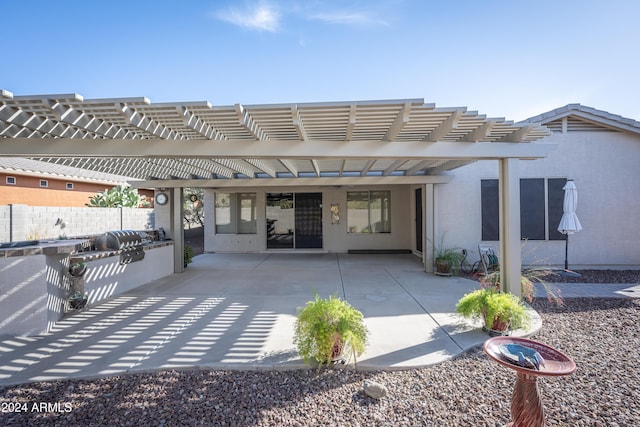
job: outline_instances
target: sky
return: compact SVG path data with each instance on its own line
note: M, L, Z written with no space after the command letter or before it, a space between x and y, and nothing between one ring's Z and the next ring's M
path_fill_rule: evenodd
M208 101L214 105L295 103L419 98L438 107L464 107L488 116L517 121L575 102L640 121L640 2L633 0L494 0L366 0L305 1L301 0L174 0L137 1L105 0L0 0L3 40L0 62L0 88L18 95L60 94L77 93L86 98L148 97L152 102Z

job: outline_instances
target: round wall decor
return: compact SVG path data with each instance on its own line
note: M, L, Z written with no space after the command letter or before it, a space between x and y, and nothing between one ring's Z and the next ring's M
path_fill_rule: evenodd
M165 205L168 201L169 199L167 194L163 192L160 192L155 195L155 202L160 205Z

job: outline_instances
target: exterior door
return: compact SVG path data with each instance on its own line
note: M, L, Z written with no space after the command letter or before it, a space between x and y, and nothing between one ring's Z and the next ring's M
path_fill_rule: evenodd
M266 198L267 240L267 249L292 249L323 248L322 229L322 193L268 193Z
M415 213L416 247L416 251L421 252L423 251L423 213L422 192L422 188L415 189Z
M323 248L322 231L322 193L295 193L295 248Z
M267 229L266 233L267 239L267 249L290 249L294 248L294 202L293 193L268 193L266 196L266 210Z

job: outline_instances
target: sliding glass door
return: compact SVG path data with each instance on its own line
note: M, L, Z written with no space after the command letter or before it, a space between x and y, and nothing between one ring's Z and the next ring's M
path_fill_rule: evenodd
M322 193L268 193L266 198L267 238L267 249L322 248Z

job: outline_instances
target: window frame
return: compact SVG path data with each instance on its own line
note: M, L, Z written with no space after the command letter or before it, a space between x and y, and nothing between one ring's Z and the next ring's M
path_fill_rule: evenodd
M14 176L6 176L6 177L5 181L6 185L17 185L17 178ZM14 182L11 182L12 181Z
M73 190L74 188L74 184L71 182L67 182L65 186L66 190Z
M558 204L561 210L561 205L564 194L558 193L565 184L559 185L562 181L566 182L567 178L551 177L531 177L527 178L520 178L520 212L521 218L520 227L521 239L540 241L549 241L564 240L565 236L554 232L553 225L558 215ZM495 178L481 179L481 241L499 241L499 180ZM526 199L528 193L523 190L538 180L543 180L542 189L538 189L538 202L535 207L543 205L540 211L544 210L544 224L543 233L536 236L527 232L527 227L530 231L536 227L534 223L538 221L538 228L541 224L541 217L531 218L527 209L527 203L533 203Z
M257 193L253 192L214 192L214 214L215 220L214 224L215 230L215 234L228 235L257 235ZM252 211L251 215L253 219L247 222L249 225L243 223L243 211L242 202L249 199L251 202L249 207ZM219 220L222 216L222 212L218 209L228 209L228 223L220 224ZM223 197L226 195L228 198L228 206L219 206L219 197ZM240 226L243 224L246 226Z
M346 205L347 225L347 234L389 234L392 232L391 227L391 213L392 209L391 198L391 190L366 190L364 191L347 191L346 197L347 201ZM350 202L366 202L366 208L357 210L367 210L367 225L360 230L356 229L357 225L353 225L353 212L355 209L350 207ZM380 221L372 222L373 215L372 214L373 205L378 198L380 201ZM366 193L366 200L356 198L361 196ZM374 225L380 223L380 229ZM351 199L350 195L355 195ZM360 196L355 196L357 194Z
M40 189L41 188L47 188L49 187L49 183L48 180L44 179L40 179L39 182Z

